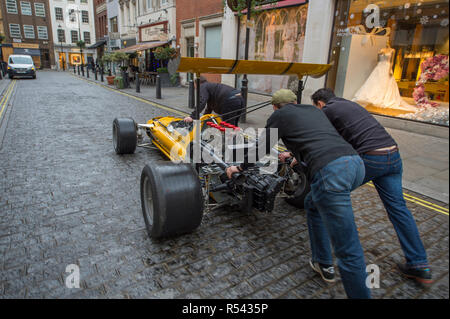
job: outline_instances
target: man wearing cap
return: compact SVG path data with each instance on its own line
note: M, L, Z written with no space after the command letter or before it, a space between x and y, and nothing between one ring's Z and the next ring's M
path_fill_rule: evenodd
M335 96L334 92L330 89L323 88L314 93L311 98L315 106L322 110L344 139L349 142L360 155L365 164L366 176L363 184L372 181L383 203L389 218L394 227L406 260L406 264L398 264L398 268L404 275L424 284L429 284L433 282L431 269L428 263L426 251L422 242L413 216L407 207L403 194L402 185L402 161L397 143L385 129L365 108L354 102Z
M237 126L239 121L239 118L243 111L244 101L241 95L241 91L227 85L219 83L210 83L204 76L200 76L200 101L198 109L193 111L192 114L184 119L185 122L192 122L197 113L200 117L200 114L206 106L205 115L214 112L219 115L225 114L220 118L224 121Z
M350 192L362 184L365 173L364 164L352 146L343 139L332 125L323 112L312 105L296 105L297 96L291 91L283 89L273 95L272 102L274 111L267 122L266 133L259 137L257 145L264 145L263 142L269 141L270 131L274 129L278 131L278 136L297 160L306 162L308 170L307 174L312 189L305 199L305 204L312 255L310 262L312 269L320 274L325 281L330 282L335 281L335 277L331 253L324 244L325 240L331 238L345 290L349 298L370 298L370 292L366 285L366 266L363 252L359 239L352 208ZM241 172L251 165L246 161L238 167L233 165L226 170L229 178L235 173ZM273 145L266 143L266 153L269 153ZM281 161L292 155L288 153L280 156ZM257 154L257 150L248 150Z

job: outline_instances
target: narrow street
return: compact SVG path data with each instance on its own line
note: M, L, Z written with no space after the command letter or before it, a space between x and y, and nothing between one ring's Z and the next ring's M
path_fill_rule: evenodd
M120 156L115 154L112 143L112 123L115 117L130 117L141 123L157 116L176 115L168 110L85 81L70 73L39 71L36 80L24 79L9 81L0 108L0 219L0 298L287 298L346 298L341 281L328 286L309 267L309 243L305 212L291 207L281 199L277 200L275 210L269 214L220 211L204 216L202 224L195 233L164 241L150 241L145 229L141 210L139 184L141 171L146 163L165 160L157 150L138 149L134 155ZM393 227L389 220L374 188L366 184L353 193L353 205L367 264L376 264L380 269L380 288L371 290L374 298L449 298L449 228L448 205L407 190L408 205L416 220L430 260L435 283L426 289L401 276L395 265L403 261L403 255ZM66 267L72 263L80 267L81 288L66 288Z

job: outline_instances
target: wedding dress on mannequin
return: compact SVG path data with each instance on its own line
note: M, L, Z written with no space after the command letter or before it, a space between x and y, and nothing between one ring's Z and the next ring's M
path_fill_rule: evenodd
M391 66L394 58L395 50L388 45L388 47L381 50L378 55L378 63L364 84L356 93L352 100L365 107L370 105L380 108L386 108L409 111L409 112L418 110L417 108L409 104L402 99L397 83L393 75Z

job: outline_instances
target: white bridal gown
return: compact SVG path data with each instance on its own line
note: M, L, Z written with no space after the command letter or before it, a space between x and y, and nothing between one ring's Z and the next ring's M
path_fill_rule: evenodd
M381 108L387 108L411 111L416 111L417 109L403 100L400 94L398 86L393 75L390 74L391 63L390 65L391 58L395 51L394 49L383 49L379 56L379 62L361 88L357 91L353 100L359 104L365 106L372 105Z

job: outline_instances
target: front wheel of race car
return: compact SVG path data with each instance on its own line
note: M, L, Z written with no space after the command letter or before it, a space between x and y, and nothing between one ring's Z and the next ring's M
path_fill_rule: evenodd
M301 170L300 170L296 172L298 175L298 184L296 185L296 189L294 193L289 197L286 198L286 202L291 205L297 208L303 209L304 207L304 200L307 194L309 193L310 189L310 185L305 173Z
M190 164L175 164L171 162L163 162L146 166L142 170L140 187L141 193L141 203L144 219L148 233L150 237L156 239L175 236L191 232L197 228L200 224L203 216L204 200L198 175Z
M137 135L136 124L134 120L129 118L116 118L113 122L113 144L116 154L132 154L135 152L137 145Z

